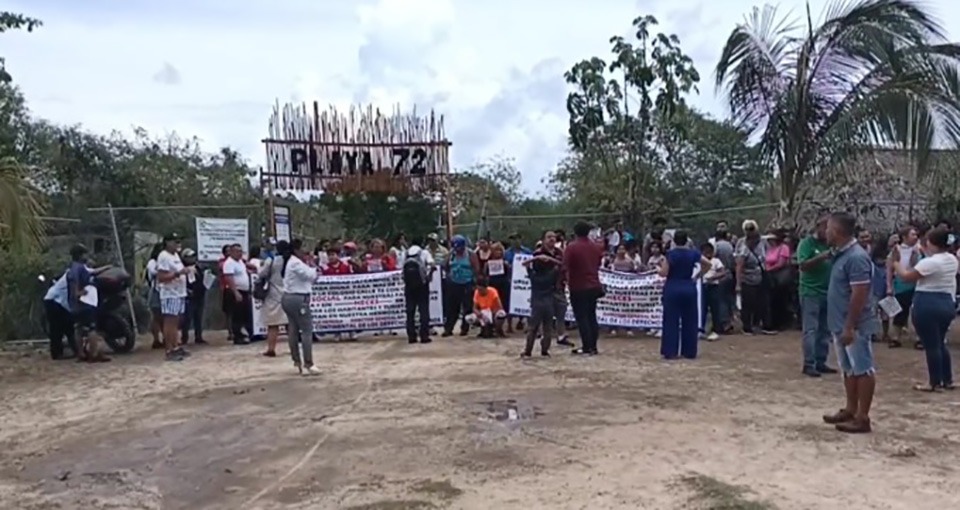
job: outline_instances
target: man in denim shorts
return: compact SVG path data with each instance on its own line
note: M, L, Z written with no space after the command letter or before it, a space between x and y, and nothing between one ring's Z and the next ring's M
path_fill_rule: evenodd
M880 328L875 312L877 304L871 290L873 265L869 255L856 243L856 219L847 213L834 213L827 223L827 240L835 251L827 295L827 320L829 329L834 341L839 365L843 375L846 398L846 406L837 413L823 416L824 422L835 426L838 431L850 433L866 433L871 431L869 415L876 384L871 338Z

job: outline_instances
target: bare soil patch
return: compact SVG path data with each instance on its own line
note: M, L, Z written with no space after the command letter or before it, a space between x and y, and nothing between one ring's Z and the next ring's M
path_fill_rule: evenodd
M754 510L828 508L910 510L960 508L960 393L916 394L909 385L925 375L922 352L877 348L880 374L872 435L844 437L819 421L843 403L839 377L808 379L799 374L799 338L795 332L773 337L730 337L703 346L699 361L659 361L655 338L602 338L602 356L582 360L556 348L551 359L518 360L522 340L439 339L430 345L408 345L402 337L389 336L316 346L322 377L298 378L289 360L259 357L261 346L233 347L220 338L181 364L162 363L160 354L145 350L96 366L46 360L42 354L18 351L0 354L0 509L348 509L352 510L527 509L653 509Z

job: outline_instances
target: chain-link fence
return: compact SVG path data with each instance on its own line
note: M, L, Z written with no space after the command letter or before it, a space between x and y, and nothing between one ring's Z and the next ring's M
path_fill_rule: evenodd
M175 233L183 237L183 247L197 249L196 218L228 218L246 221L250 246L259 245L265 233L265 208L257 203L244 205L119 208L101 207L83 211L75 218L47 218L45 249L42 253L4 261L4 270L0 276L0 339L8 340L44 338L45 334L43 298L52 283L62 275L69 262L69 252L72 245L83 244L89 249L91 266L111 265L124 267L133 278L130 303L138 329L142 332L148 328L150 317L146 302L146 285L145 268L155 244L165 235ZM224 322L220 306L207 305L204 322L210 328L223 328ZM219 289L214 286L207 298L209 303L220 303ZM204 266L214 267L215 263L204 262Z

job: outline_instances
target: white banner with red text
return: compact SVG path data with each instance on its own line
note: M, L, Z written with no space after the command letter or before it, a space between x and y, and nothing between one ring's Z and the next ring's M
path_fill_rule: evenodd
M616 272L601 269L599 275L605 294L598 302L597 311L598 323L602 326L614 328L627 328L660 329L662 325L662 299L664 278L654 272L638 274ZM510 315L529 317L531 289L524 261L530 259L531 255L517 254L513 263L510 302ZM698 325L702 325L703 313L702 289L698 278L696 285L698 297ZM575 321L572 309L567 307L566 321ZM695 267L695 274L699 274L699 267ZM569 291L566 296L569 304Z

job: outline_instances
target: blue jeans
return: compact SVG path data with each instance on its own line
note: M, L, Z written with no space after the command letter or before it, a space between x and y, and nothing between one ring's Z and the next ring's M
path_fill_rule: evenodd
M956 309L953 296L943 293L921 291L914 294L912 305L912 317L915 330L924 347L929 377L929 384L933 387L945 387L953 384L953 379L951 357L945 341L945 337L949 326L956 314Z
M800 296L801 303L803 364L805 369L819 369L825 367L829 352L829 346L831 335L827 326L827 296Z

